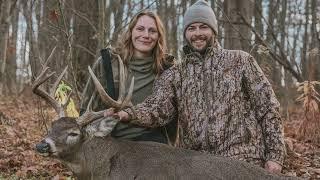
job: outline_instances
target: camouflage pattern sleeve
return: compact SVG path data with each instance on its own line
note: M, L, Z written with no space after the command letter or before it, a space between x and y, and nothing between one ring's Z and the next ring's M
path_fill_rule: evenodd
M249 89L249 95L252 103L252 105L255 110L255 114L258 122L261 126L266 148L265 157L266 155L266 161L273 161L279 163L281 166L283 163L285 154L285 150L283 130L283 126L279 111L280 105L274 93L271 85L267 79L259 66L253 57L249 54L248 58L244 58L247 60L244 64L242 74L243 72L243 77L248 85Z
M174 75L172 68L166 70L155 80L152 94L146 98L143 102L132 107L124 110L128 113L131 118L131 123L142 126L149 127L157 127L162 126L168 123L177 112L176 108L176 104L174 87L173 83Z

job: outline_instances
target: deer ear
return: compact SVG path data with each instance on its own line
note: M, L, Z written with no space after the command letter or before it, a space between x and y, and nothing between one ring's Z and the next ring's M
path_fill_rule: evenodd
M103 117L99 119L98 119L91 123L86 126L85 129L86 133L91 137L95 136L96 137L104 137L110 134L113 129L119 121L119 120L116 119L112 117Z

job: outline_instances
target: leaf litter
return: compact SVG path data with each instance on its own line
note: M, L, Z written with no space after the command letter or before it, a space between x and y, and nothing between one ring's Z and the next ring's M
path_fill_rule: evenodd
M56 180L73 179L71 172L58 161L50 158L43 157L37 154L34 149L36 143L39 142L46 133L46 127L50 126L51 122L55 117L55 112L46 103L35 96L25 95L22 94L18 97L8 97L0 96L0 179L54 179ZM296 132L303 117L303 113L300 107L290 111L290 119L283 118L285 123L285 140L287 148L287 157L284 164L283 173L292 176L297 176L309 179L320 179L320 145L304 142L298 140Z

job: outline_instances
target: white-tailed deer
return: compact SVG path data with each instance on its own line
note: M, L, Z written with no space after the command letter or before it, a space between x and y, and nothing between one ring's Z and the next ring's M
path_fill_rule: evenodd
M86 113L77 118L64 117L63 105L61 105L54 100L53 93L47 93L39 88L40 85L52 76L52 72L47 75L48 68L46 66L38 78L34 81L33 92L48 101L58 113L60 118L52 123L52 126L47 136L35 147L39 153L59 159L71 170L78 179L91 179L95 180L114 179L118 180L137 179L179 179L183 180L190 179L221 179L226 180L243 179L247 180L266 179L297 179L293 177L284 177L269 173L265 170L259 167L237 160L233 160L223 157L219 157L190 150L177 148L166 145L153 142L137 142L115 139L108 135L117 122L114 118L107 118L103 117L103 111L97 112L93 112L90 108L92 102L89 103ZM119 91L119 98L116 102L109 97L89 67L90 73L101 98L108 106L112 106L119 110L130 105L130 98L133 86L133 79L131 82L129 93L124 97L124 84L120 85ZM98 125L96 129L92 130L87 127L94 121ZM64 73L59 77L54 86L55 87L61 79ZM121 82L124 82L124 76L120 72ZM99 134L101 131L103 135Z

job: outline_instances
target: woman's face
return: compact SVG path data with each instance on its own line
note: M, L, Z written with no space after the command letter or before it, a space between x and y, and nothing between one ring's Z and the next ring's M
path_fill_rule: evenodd
M137 57L149 57L152 53L153 48L155 47L159 37L159 35L155 20L147 15L142 15L138 20L132 31L132 41L134 49L134 56Z

